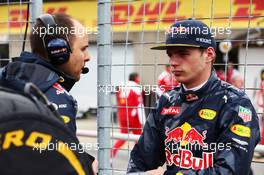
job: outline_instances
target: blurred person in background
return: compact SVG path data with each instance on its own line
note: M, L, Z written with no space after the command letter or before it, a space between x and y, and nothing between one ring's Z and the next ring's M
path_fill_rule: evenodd
M225 72L221 70L216 71L216 73L219 79L227 82L236 87L240 89L243 88L244 84L244 81L240 73L236 68L235 70L233 63L231 62L229 62L227 66L227 71L226 75Z
M158 80L158 87L157 92L158 96L161 96L163 93L171 90L175 87L179 85L179 84L173 75L172 76L170 65L168 64L169 65L165 65L165 70L159 75Z
M243 78L242 77L240 73L236 68L235 70L233 63L231 62L229 62L227 68L227 76L226 81L231 84L238 88L243 88L244 84Z
M257 103L258 107L258 113L261 113L260 123L261 131L262 129L261 136L261 144L264 145L264 126L263 128L264 122L264 116L263 118L264 114L264 69L262 69L260 75L260 81L259 90L257 91L256 98Z
M232 76L231 83L231 84L240 89L242 89L244 86L244 81L241 75L239 74L235 74Z
M142 93L142 89L140 86L140 78L138 74L136 73L131 73L129 76L129 81L125 84L122 85L122 86L117 93L118 118L119 120L120 132L124 134L128 134L130 132L136 135L140 135L142 131L142 128L145 122L145 114ZM118 139L115 143L111 151L111 157L115 157L117 153L118 149L119 149L123 146L126 141L127 140Z

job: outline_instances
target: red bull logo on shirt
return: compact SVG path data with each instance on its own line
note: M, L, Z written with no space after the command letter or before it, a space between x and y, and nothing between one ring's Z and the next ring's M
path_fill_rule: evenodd
M188 144L201 146L202 147L206 147L209 145L203 141L206 139L207 130L206 130L201 133L200 133L193 127L188 123L186 122L181 126L173 129L169 131L168 127L167 129L166 127L166 134L167 138L165 140L165 145L170 142L174 142L172 143L175 144L179 143L180 145L177 149L171 148L175 150L173 151L166 147L165 149L166 155L167 165L171 166L174 165L178 166L182 168L189 169L191 168L196 170L200 169L204 169L213 166L213 152L202 152L202 158L196 157L193 155L192 151L187 149L182 148L188 146ZM173 153L176 149L178 153Z
M200 98L195 94L187 94L186 97L186 101L188 101L188 102L197 100Z
M165 149L166 158L166 162L168 166L176 165L177 166L185 169L189 169L200 170L208 168L213 166L213 153L203 152L202 154L202 158L197 157L193 156L192 152L190 150L182 149L178 149L178 154L171 154L171 152L169 150Z
M178 127L170 131L169 132L167 128L166 134L167 138L165 139L165 143L169 142L173 140L175 143L180 142L181 142L181 145L184 146L188 144L188 143L193 144L197 144L201 146L206 146L206 142L205 144L204 141L206 137L207 130L203 131L203 133L201 134L194 128L192 128L190 124L186 122L180 127Z

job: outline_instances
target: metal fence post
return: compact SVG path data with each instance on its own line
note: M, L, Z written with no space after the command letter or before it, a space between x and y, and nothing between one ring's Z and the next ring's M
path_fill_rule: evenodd
M97 45L98 61L97 59L98 65L98 111L97 115L98 119L98 137L99 149L98 153L99 169L99 175L109 175L111 171L110 170L110 136L111 114L111 99L110 92L104 90L102 91L100 90L101 88L106 89L111 83L111 68L110 66L112 62L111 51L111 40L110 21L111 17L110 0L98 0L98 28Z
M43 8L43 1L41 0L31 0L30 3L31 1L30 8L30 22L31 24L35 22L36 18L37 18L42 14Z

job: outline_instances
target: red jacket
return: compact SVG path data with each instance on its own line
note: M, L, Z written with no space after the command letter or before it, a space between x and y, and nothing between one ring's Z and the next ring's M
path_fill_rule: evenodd
M164 71L159 75L158 80L158 85L159 87L158 92L157 92L159 96L164 92L172 90L174 87L179 85L179 84L170 72L166 71Z
M145 120L144 106L143 103L142 93L141 89L138 84L132 81L130 81L125 85L127 86L122 86L119 91L118 90L117 97L118 113L120 125L124 127L141 127L142 124L144 124ZM126 125L129 123L129 126ZM129 121L126 120L128 119Z

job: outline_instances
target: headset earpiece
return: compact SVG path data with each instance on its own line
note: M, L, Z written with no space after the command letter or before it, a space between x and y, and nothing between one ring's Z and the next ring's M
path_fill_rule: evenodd
M71 52L68 46L68 43L62 38L53 38L55 39L51 39L47 44L46 51L47 49L48 57L49 57L52 64L57 65L61 65L67 62L70 56L70 52Z
M56 35L57 29L57 25L52 15L48 14L42 14L38 19L42 22L46 29L46 34L42 37L44 47L45 47L48 57L51 63L56 66L62 65L68 61L70 56L71 50L68 39L67 34L65 34L66 38L66 40L63 38L57 37ZM54 29L52 30L49 29Z

